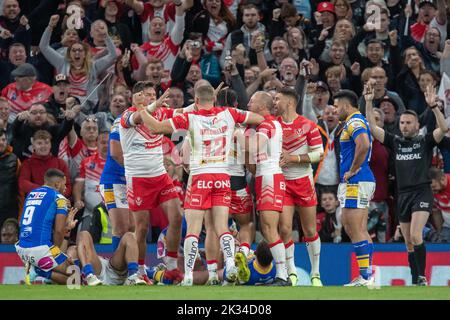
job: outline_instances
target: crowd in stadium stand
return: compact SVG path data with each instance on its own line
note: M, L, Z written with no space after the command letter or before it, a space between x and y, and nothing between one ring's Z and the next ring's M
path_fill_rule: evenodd
M360 97L359 109L365 115L364 83L374 81L374 111L378 125L388 132L399 135L399 115L406 110L413 110L419 115L421 135L436 129L436 120L425 100L425 89L432 84L442 101L438 106L448 118L446 94L450 87L450 46L449 34L450 3L445 0L334 0L330 2L311 0L74 0L2 0L0 4L0 209L1 243L14 244L18 238L18 220L26 193L43 184L46 169L58 168L67 176L66 195L79 210L80 230L90 230L98 241L103 238L100 218L103 202L98 186L108 147L108 134L115 119L131 105L131 89L137 81L152 81L158 97L170 87L170 108L183 108L193 103L195 82L205 78L215 87L225 83L217 98L224 105L245 109L253 93L261 89L274 96L280 88L289 87L297 90L299 101L296 112L317 123L323 141L324 159L314 169L314 179L319 202L316 226L322 242L350 242L341 223L339 204L336 195L339 182L340 147L339 140L343 127L333 108L333 95L343 89L351 89ZM396 179L391 151L374 139L370 165L376 179L376 190L369 209L368 230L375 242L403 242L396 215ZM183 138L175 135L164 140L165 165L181 195L185 190L188 177L179 154ZM435 209L423 232L427 242L450 242L450 218L447 212ZM450 174L450 142L446 138L433 151L433 166ZM167 227L168 221L161 209L152 211L149 242L155 242L160 231ZM302 229L297 214L294 219L295 241L302 241Z

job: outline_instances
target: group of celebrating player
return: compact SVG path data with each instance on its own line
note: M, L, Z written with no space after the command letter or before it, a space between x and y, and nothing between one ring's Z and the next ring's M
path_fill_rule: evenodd
M293 214L298 211L311 265L311 285L322 286L319 269L321 243L316 228L316 210L317 200L311 164L320 162L323 157L323 143L316 124L297 113L298 95L293 89L283 88L274 97L263 91L256 92L251 98L246 111L227 106L216 106L217 91L206 80L200 80L195 87L195 104L183 109L173 109L166 106L168 90L158 100L153 85L148 82L138 82L133 89L133 106L116 119L111 130L107 161L99 185L113 226L113 256L108 260L97 256L92 239L87 231L78 233L76 245L68 248L65 233L74 227L73 217L76 211L62 195L65 184L64 174L52 168L45 175L45 186L32 191L25 200L17 252L28 268L27 277L40 276L58 283L67 283L67 265L79 264L87 285L110 284L149 284L151 280L162 283L179 283L185 286L196 284L245 284L297 285L297 278L292 237ZM368 122L358 110L357 97L352 91L342 90L334 96L334 105L341 121L345 123L341 138L341 182L338 192L344 226L354 246L360 274L349 286L366 286L373 280L372 271L373 244L367 231L367 209L375 188L374 177L369 166L372 139ZM183 208L175 186L165 168L162 144L164 136L184 131L183 159L188 159L189 178ZM150 211L159 206L163 209L170 223L164 234L164 265L151 268L145 267L146 245ZM259 244L253 259L250 246L254 233L253 197L247 182L248 172L254 176L256 208L265 242ZM199 253L199 239L203 226L206 230L205 248L207 271L195 271ZM229 227L229 216L233 217L239 227L237 242ZM370 95L370 84L365 91L366 100Z

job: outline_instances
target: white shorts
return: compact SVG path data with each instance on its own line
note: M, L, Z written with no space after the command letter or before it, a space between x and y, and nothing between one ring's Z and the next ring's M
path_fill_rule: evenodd
M24 264L28 263L46 272L51 270L62 264L67 260L67 256L56 246L50 247L46 245L36 246L37 247L24 248L20 247L17 242L15 246L18 254Z
M127 188L126 184L100 184L100 190L103 200L105 203L108 210L116 208L129 209L127 198Z
M100 275L99 274L98 279L102 281L104 285L123 285L123 284L127 278L127 270L124 271L123 274L118 273L110 264L110 260L99 256L100 261L102 266L102 269Z
M356 184L340 183L338 189L338 199L340 203L341 208L358 209L367 209L374 194L376 185L374 182L360 182Z

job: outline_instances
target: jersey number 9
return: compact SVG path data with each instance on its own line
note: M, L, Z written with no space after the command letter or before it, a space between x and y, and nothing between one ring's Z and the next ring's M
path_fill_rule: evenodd
M31 224L33 216L35 209L35 207L33 206L27 206L23 215L23 219L22 223L23 225L27 225Z

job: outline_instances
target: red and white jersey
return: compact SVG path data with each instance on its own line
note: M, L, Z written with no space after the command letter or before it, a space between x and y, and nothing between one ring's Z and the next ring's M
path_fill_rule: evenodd
M149 39L150 21L155 17L159 17L163 18L166 23L166 32L170 32L174 28L175 20L176 9L175 4L171 2L166 4L161 8L155 9L151 3L147 2L144 5L144 9L142 13L139 17L141 23L142 35L142 42L146 43Z
M156 177L166 173L163 161L163 147L162 149L163 138L163 134L154 134L146 125L142 123L135 126L131 126L131 117L137 110L134 106L124 112L121 118L121 124L119 129L124 158L125 175L128 177ZM168 108L159 108L151 114L158 120L162 121L173 117L174 109Z
M69 145L67 135L60 143L59 147L58 158L59 158L65 161L68 166L69 166Z
M79 175L76 179L76 181L85 181L85 194L94 193L100 193L99 186L100 179L104 168L106 160L101 157L99 153L97 153L94 155L83 159L80 165L80 171Z
M256 177L268 175L278 174L282 173L279 163L281 158L283 138L283 131L281 126L274 116L270 115L266 115L264 121L257 127L256 134L264 136L267 140L266 145L259 150L254 161L256 161Z
M238 176L240 177L245 176L245 154L242 150L235 135L233 135L232 140L230 147L230 151L228 159L228 169L230 176ZM244 134L245 128L235 128L235 132L239 131Z
M439 193L434 194L434 206L441 210L442 216L444 220L444 227L450 228L450 174L446 174L447 180L447 185L446 189L445 189Z
M171 120L172 127L176 130L184 129L188 131L189 140L191 144L190 165L190 172L192 175L208 173L228 173L228 159L235 126L238 123L245 123L250 115L247 111L238 110L234 108L224 108L214 107L209 110L200 110L178 115Z
M8 122L11 123L14 121L18 113L28 110L32 104L40 102L46 102L52 94L52 87L51 87L44 83L36 81L30 89L26 91L16 89L16 82L11 83L4 88L1 93L10 103L10 110Z
M165 70L171 70L176 58L178 53L179 45L175 44L170 36L166 36L162 42L156 43L151 42L147 42L140 46L145 56L150 57L150 56L161 60L163 62ZM132 56L131 62L133 69L139 69L139 64L135 56Z
M73 146L69 146L69 153L70 161L75 163L75 165L79 168L83 159L95 155L97 152L97 147L93 147L93 148L86 146L86 145L82 139L77 138L76 142Z
M283 129L283 151L287 152L291 155L304 155L318 148L322 148L322 139L319 131L315 123L304 117L299 115L293 122L289 123L284 122L281 117L278 118ZM295 163L283 168L283 173L286 180L295 180L313 174L313 171L310 163Z

